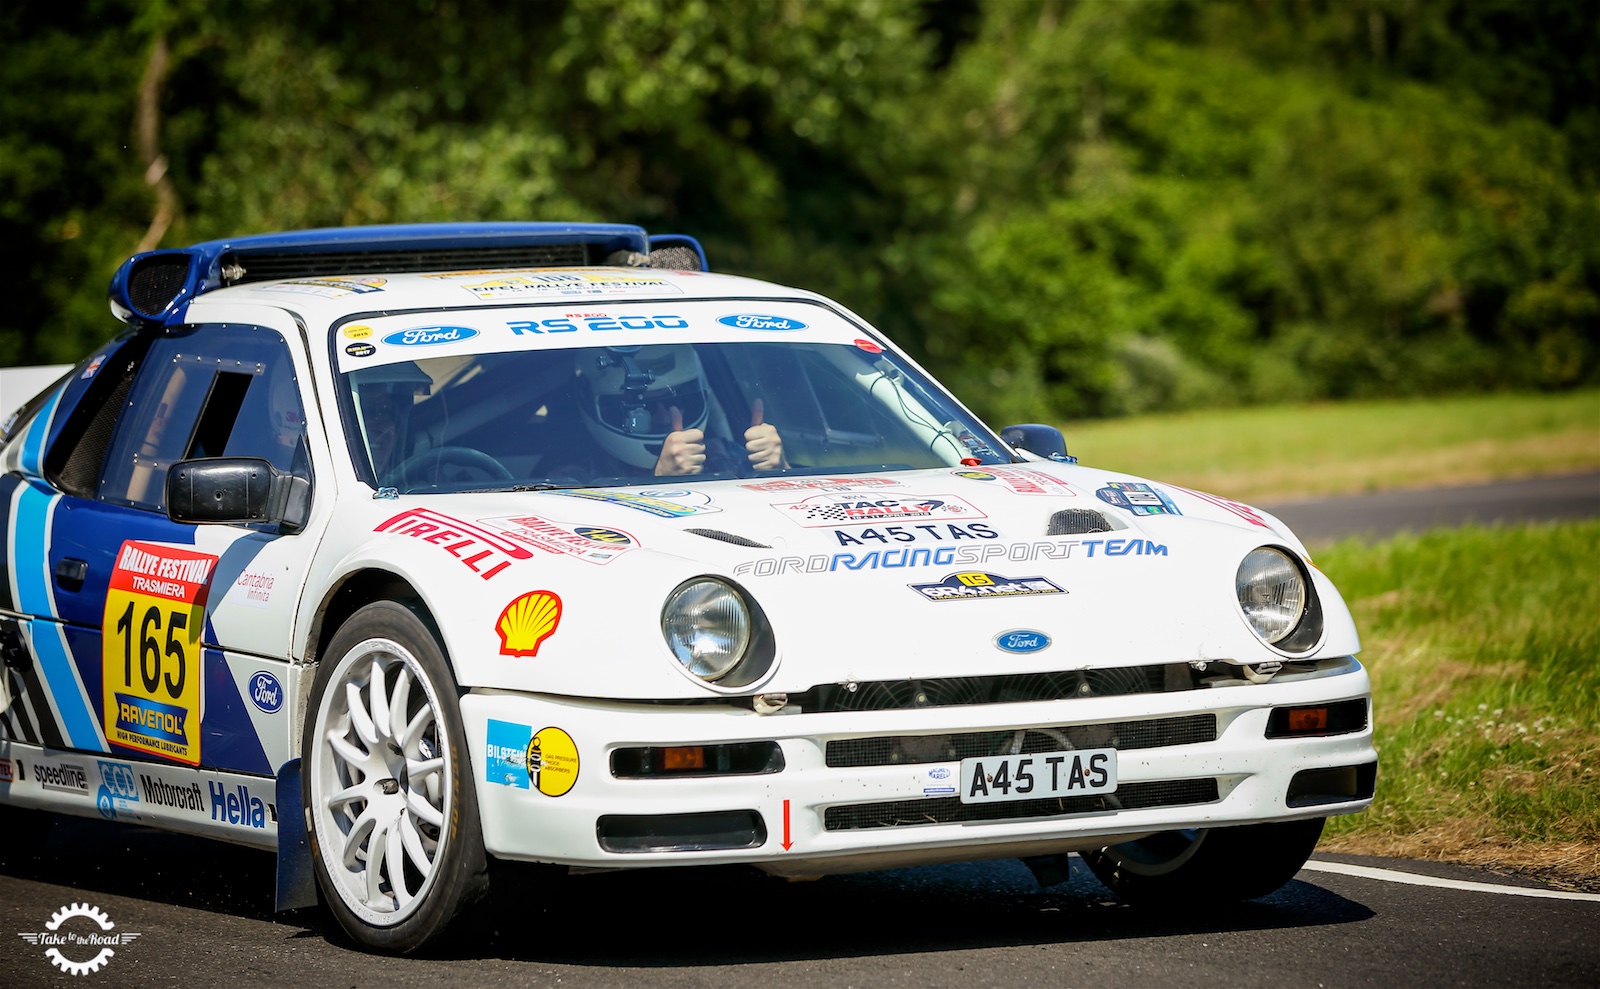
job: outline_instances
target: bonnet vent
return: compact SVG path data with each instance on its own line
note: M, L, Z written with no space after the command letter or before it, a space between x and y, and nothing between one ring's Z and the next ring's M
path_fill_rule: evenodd
M1102 513L1088 509L1073 508L1057 511L1050 518L1046 535L1065 535L1115 531L1116 527L1111 524Z
M707 538L717 540L744 547L753 548L770 549L770 546L733 534L718 530L699 528L689 528L685 531Z
M226 284L321 276L384 273L602 265L608 252L602 244L571 243L567 244L537 244L484 247L311 252L232 252L222 255L221 266Z

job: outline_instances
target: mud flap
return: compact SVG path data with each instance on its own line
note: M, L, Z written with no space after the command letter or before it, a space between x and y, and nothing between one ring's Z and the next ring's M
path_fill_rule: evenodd
M318 903L318 892L306 828L306 818L302 804L301 760L295 759L284 764L277 773L276 792L278 812L278 840L276 898L275 910L279 912L313 906Z

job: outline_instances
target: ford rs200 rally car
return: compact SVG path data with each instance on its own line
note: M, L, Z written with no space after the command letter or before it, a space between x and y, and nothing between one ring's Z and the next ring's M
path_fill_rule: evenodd
M1369 682L1347 606L1280 521L1241 503L1074 462L1053 427L989 428L856 314L813 293L708 272L698 243L622 225L499 224L362 228L253 236L137 255L116 273L110 303L126 328L6 422L0 464L0 652L0 810L94 815L278 850L281 906L321 900L355 940L376 951L414 950L484 892L494 860L589 870L740 863L792 877L987 858L1080 855L1115 893L1130 900L1255 898L1285 884L1311 854L1326 816L1362 810L1375 793Z

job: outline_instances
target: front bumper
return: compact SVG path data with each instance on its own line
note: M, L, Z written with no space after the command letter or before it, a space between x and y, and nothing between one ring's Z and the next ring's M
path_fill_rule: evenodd
M461 700L486 849L498 857L600 869L746 862L779 875L806 876L923 864L1043 854L1095 848L1159 831L1269 822L1356 812L1371 803L1376 761L1369 706L1360 729L1332 735L1268 738L1268 720L1272 709L1349 702L1370 705L1370 685L1365 669L1352 658L1336 673L1267 683L1165 693L901 710L761 715L737 708L632 704L499 692L473 692ZM887 765L829 766L829 744L861 739L1016 732L1061 725L1145 739L1135 747L1118 747L1118 798L963 805L949 791L960 760L904 761ZM619 749L772 741L782 752L782 769L760 774L620 779L612 760ZM530 785L517 753L535 737L572 744L559 786ZM1196 741L1158 726L1208 724L1215 717L1214 739Z

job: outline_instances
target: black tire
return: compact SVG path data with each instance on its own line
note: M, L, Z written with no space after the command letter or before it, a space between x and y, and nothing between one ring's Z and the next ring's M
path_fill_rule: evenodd
M1080 855L1100 880L1124 902L1147 907L1186 907L1197 904L1234 902L1264 896L1282 887L1301 869L1318 843L1325 818L1256 825L1167 832Z
M486 867L474 785L460 711L458 688L436 639L420 619L401 603L385 601L362 607L335 634L315 675L302 740L302 798L309 817L308 835L322 898L343 929L365 949L391 954L411 953L443 933L455 917L487 891ZM397 702L405 708L403 724L386 716ZM380 675L381 690L374 691L374 677Z

